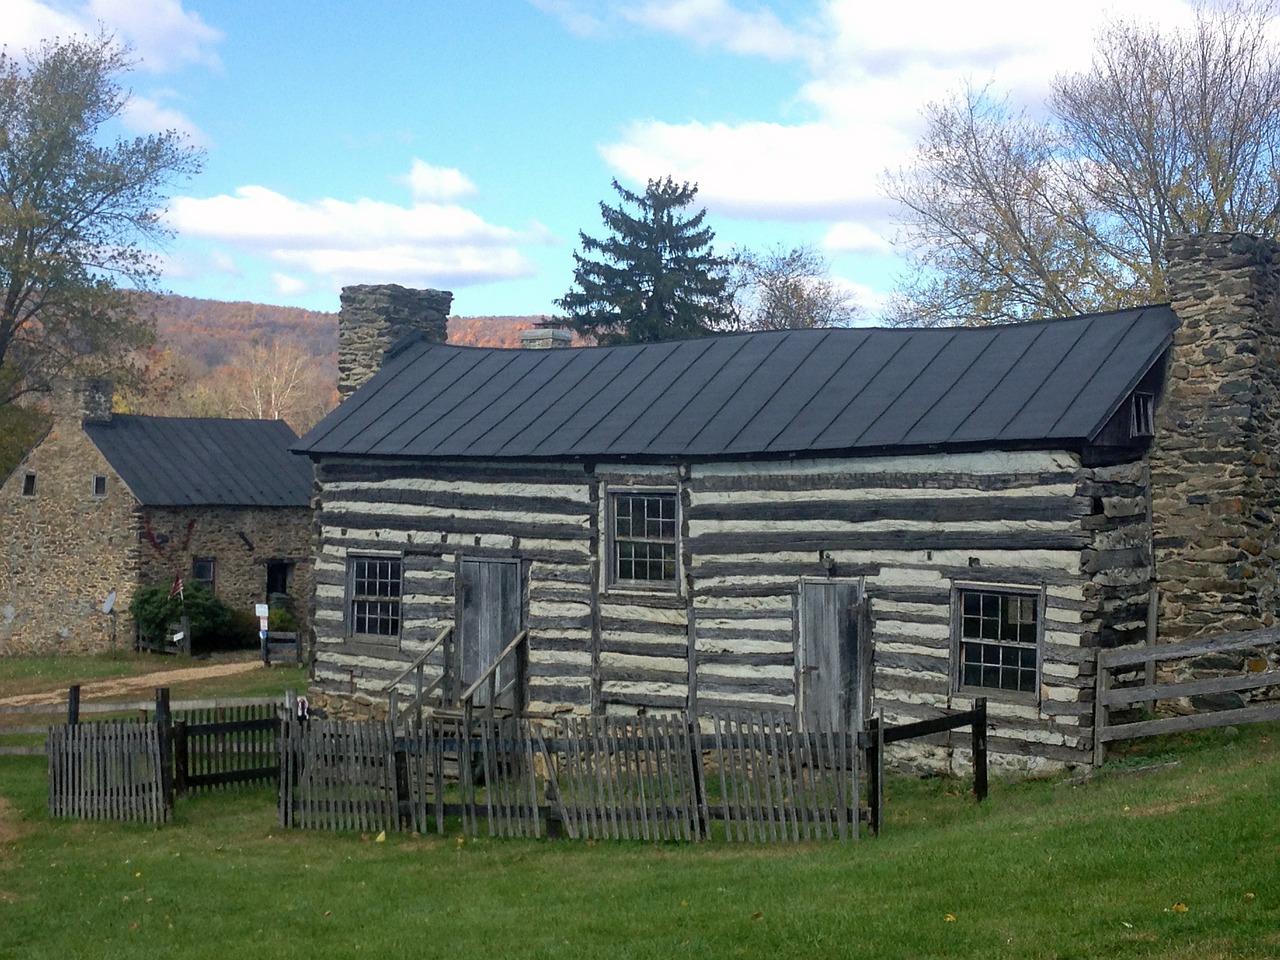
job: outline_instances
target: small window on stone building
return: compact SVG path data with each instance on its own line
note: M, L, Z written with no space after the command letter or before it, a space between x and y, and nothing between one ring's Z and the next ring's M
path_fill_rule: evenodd
M107 494L107 478L103 475L94 475L92 479L92 489L94 498L104 498Z
M216 565L215 558L207 557L203 558L193 558L192 565L192 580L205 584L211 592L215 592L216 572Z
M24 476L22 492L23 496L34 496L36 492L36 473L28 473Z
M1135 393L1132 398L1131 419L1130 433L1132 437L1150 437L1154 435L1154 395L1145 393Z
M268 597L274 594L288 594L294 563L286 561L268 561L266 565L266 593Z

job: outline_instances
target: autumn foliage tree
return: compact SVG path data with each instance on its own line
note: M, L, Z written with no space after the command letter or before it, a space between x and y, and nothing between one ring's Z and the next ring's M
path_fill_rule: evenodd
M158 277L158 264L150 249L171 233L161 219L167 185L198 170L200 154L176 131L111 140L110 128L129 102L120 80L130 67L127 51L106 35L90 38L47 41L21 58L0 50L0 403L46 387L51 378L69 372L127 373L130 352L152 340L152 327L142 302L125 294L124 288L151 289Z
M991 90L970 88L926 109L927 126L912 164L888 177L888 193L901 204L905 242L917 268L902 289L895 320L910 323L984 323L1083 313L1159 301L1166 297L1161 248L1170 235L1223 230L1276 235L1280 217L1280 67L1270 2L1200 5L1190 29L1163 30L1141 21L1114 21L1099 34L1091 67L1056 78L1043 120L1015 110Z
M732 284L736 305L736 319L728 329L769 330L846 326L860 317L861 312L851 293L832 279L826 259L812 246L800 245L791 248L773 247L761 252L743 249L734 251Z

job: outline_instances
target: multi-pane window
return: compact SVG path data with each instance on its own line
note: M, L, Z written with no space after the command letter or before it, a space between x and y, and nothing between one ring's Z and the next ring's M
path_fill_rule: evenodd
M192 580L200 582L207 586L210 592L214 592L216 579L216 559L211 557L199 557L192 560Z
M637 582L674 584L677 576L677 512L675 495L664 493L615 493L612 498L612 581L616 583Z
M958 590L959 633L958 646L960 686L1032 693L1037 691L1039 615L1039 594L975 589Z
M401 618L402 563L399 558L379 557L353 557L348 560L349 580L349 625L351 634L396 637L400 634Z

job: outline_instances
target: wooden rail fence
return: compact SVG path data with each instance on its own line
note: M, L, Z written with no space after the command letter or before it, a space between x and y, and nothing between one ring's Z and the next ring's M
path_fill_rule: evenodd
M1233 693L1240 694L1280 685L1280 670L1270 666L1265 651L1280 644L1280 627L1173 643L1099 650L1095 682L1094 751L1095 767L1105 761L1107 744L1124 739L1240 724L1280 720L1280 702L1268 702L1215 711L1113 724L1111 710L1128 709L1140 704L1211 694ZM1166 683L1115 686L1116 671L1135 671L1140 667L1144 676L1149 675L1148 666L1212 654L1238 654L1258 649L1264 652L1263 657L1240 657L1246 666L1243 670L1200 679Z

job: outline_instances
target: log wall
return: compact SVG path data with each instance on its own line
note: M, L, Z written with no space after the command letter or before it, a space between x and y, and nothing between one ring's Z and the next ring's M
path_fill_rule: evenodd
M801 577L855 578L864 585L874 643L873 706L895 724L972 706L972 697L954 692L951 611L953 583L1039 587L1044 598L1041 691L1017 698L988 690L992 760L1029 769L1090 760L1093 648L1144 640L1151 573L1147 469L1143 461L1093 468L1071 453L1038 451L647 466L321 463L317 472L320 489L316 680L321 691L373 696L455 618L453 572L459 556L519 556L525 564L529 637L528 704L530 710L622 714L640 711L795 708L796 597ZM611 589L602 568L609 492L629 486L674 489L680 498L680 589L646 591ZM389 553L404 556L404 631L399 642L356 642L343 637L343 604L347 553ZM910 759L932 767L967 764L967 741L939 738L913 747Z

